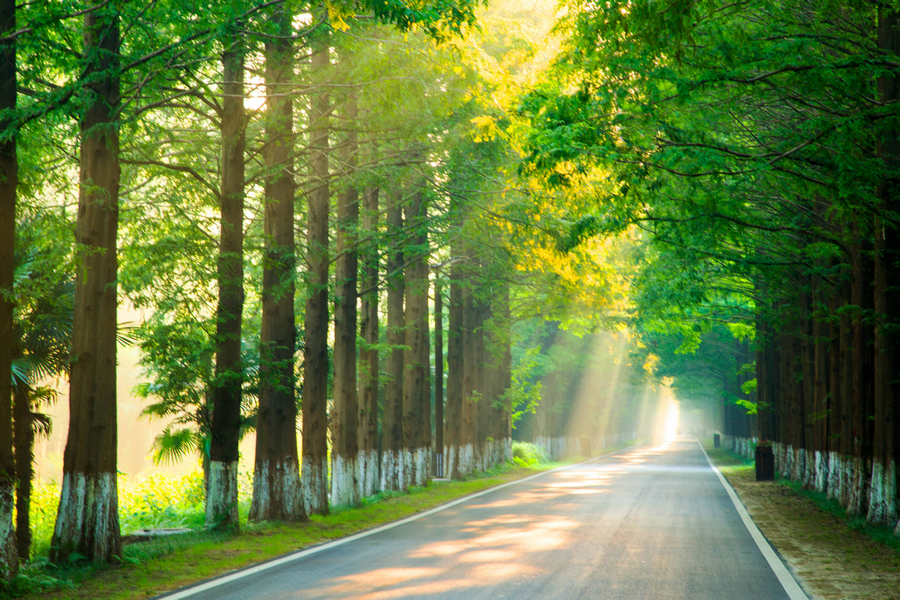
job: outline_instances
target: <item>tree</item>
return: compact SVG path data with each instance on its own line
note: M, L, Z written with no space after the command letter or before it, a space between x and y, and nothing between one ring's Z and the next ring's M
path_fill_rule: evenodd
M15 131L11 129L12 116L16 108L17 85L16 72L16 40L9 34L16 31L16 5L14 1L4 1L0 6L0 28L5 38L0 44L0 127L0 196L0 341L0 402L0 533L0 580L10 580L17 571L17 564L13 512L16 465L13 457L12 396L12 379L13 295L17 184L18 180Z
M405 331L403 254L402 247L403 222L402 215L402 197L400 191L393 191L389 199L386 218L388 228L387 232L393 242L386 259L387 283L387 331L388 355L382 433L381 490L386 491L405 491L405 478L402 471L403 463L403 412L404 358Z
M244 92L244 54L243 41L239 33L232 32L223 39L222 65L223 69L221 128L222 146L220 252L218 260L219 299L216 320L216 357L212 402L209 485L206 500L206 519L209 527L239 527L237 483L241 418L241 397L242 387L241 344L242 312L244 299L243 278L243 243L245 119L243 102Z
M329 262L328 235L330 189L329 184L329 117L331 110L329 89L322 84L311 100L309 113L310 149L310 177L313 186L308 193L307 236L308 292L304 322L305 328L302 419L302 473L301 482L304 506L308 514L328 514L327 416L327 388L329 365L327 348L328 326L328 266ZM320 32L312 41L311 71L324 80L330 65L328 36Z
M430 353L428 317L428 238L424 226L427 215L427 206L424 189L418 185L405 209L405 227L410 232L412 246L404 275L405 309L405 342L403 372L402 417L402 456L403 489L412 485L421 486L426 485L430 476L431 425L430 418Z
M267 143L264 151L267 170L265 218L266 249L263 269L262 318L260 341L260 393L258 413L253 498L250 514L250 521L278 520L283 521L303 521L307 519L300 494L300 469L297 448L294 363L296 330L294 309L295 275L294 213L295 187L293 178L294 164L293 103L286 91L292 82L293 54L290 41L291 13L284 5L274 8L272 23L276 37L268 38L266 44L266 87Z
M360 389L359 412L359 447L362 464L362 496L372 496L379 488L378 433L379 354L377 345L379 341L379 268L380 258L377 241L379 214L379 187L368 187L364 193L364 210L362 214L362 234L370 239L361 249L363 260L363 275L361 281L361 311L360 332L363 343L359 355L359 385Z
M358 135L356 131L358 112L356 99L352 95L345 100L344 113L347 135L341 147L341 159L347 186L338 196L335 274L334 345L334 404L332 422L332 478L331 505L358 505L360 501L360 461L358 439L357 342L357 286L358 264L356 243L359 214L359 194L353 179L358 161Z
M118 5L108 5L84 15L84 67L91 76L83 91L84 112L81 121L80 189L76 238L78 257L75 294L70 395L70 421L64 457L63 478L58 515L51 545L51 561L62 562L75 553L97 562L106 562L121 557L116 478L116 349L117 265L116 246L120 173L118 149L119 143L118 129L120 100L118 59L120 50Z

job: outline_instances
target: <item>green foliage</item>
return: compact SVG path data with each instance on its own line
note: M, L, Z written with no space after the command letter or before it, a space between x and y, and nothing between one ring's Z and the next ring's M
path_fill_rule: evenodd
M520 467L535 467L543 464L547 464L551 461L545 448L531 443L518 441L512 441L512 450L513 462Z

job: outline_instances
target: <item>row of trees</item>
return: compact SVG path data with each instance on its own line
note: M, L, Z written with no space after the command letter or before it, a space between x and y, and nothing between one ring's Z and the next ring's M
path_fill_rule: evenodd
M643 231L653 242L643 247L635 289L636 327L649 342L681 337L681 352L723 342L716 331L727 325L735 339L719 351L720 363L755 374L755 379L730 374L720 387L732 413L742 403L757 412L756 431L746 430L752 419L729 418L728 434L775 443L779 470L840 500L849 511L890 527L898 526L897 460L900 455L898 355L898 191L898 11L894 3L756 0L732 5L702 2L663 12L652 2L598 5L572 2L562 28L571 36L552 80L524 99L519 112L531 123L529 169L549 184L573 189L590 181L607 181L593 208L571 227L573 242L627 229ZM709 362L690 360L668 364L684 385ZM753 353L736 340L752 341Z
M3 559L6 578L14 572L16 560L12 514L16 469L12 451L11 381L16 266L13 255L16 225L17 141L47 144L42 151L27 154L26 162L72 174L68 143L77 142L79 204L75 229L75 283L70 368L70 421L59 510L51 559L57 562L75 554L102 561L121 555L116 496L116 313L121 285L140 301L143 281L129 277L128 269L147 268L123 249L127 270L119 271L120 220L127 235L139 234L129 217L120 218L124 198L144 188L147 200L158 200L166 184L181 185L193 178L193 187L175 189L182 210L195 208L185 203L206 196L199 212L220 225L214 281L215 315L207 321L216 362L196 418L208 424L208 518L216 526L235 522L237 444L244 423L242 326L244 270L245 197L252 184L262 188L265 231L259 373L258 455L253 514L257 519L303 519L307 510L328 511L322 483L327 473L325 390L329 372L326 354L328 329L329 139L334 104L328 96L334 79L327 21L297 12L294 3L246 4L231 2L200 6L159 3L143 6L108 3L82 8L45 3L4 7L5 53L4 162L2 315L1 408ZM305 490L300 493L295 421L294 346L295 166L303 152L311 158L307 258L312 286L306 313L304 403ZM473 7L461 3L415 14L400 4L381 3L373 9L378 19L408 28L419 24L435 36L471 24ZM249 150L245 78L253 54L262 57L265 109L255 121L266 141ZM339 281L337 305L356 309L354 231L352 222L338 238L338 276L350 274L349 302L340 297L348 284ZM349 358L335 368L355 367L355 313L348 322L337 316L335 354L348 353L340 340L350 340ZM307 147L301 151L294 123L293 99L309 97ZM355 391L352 398L336 397L334 432L349 429L355 449L355 417L348 428L337 415L356 415ZM353 185L347 184L338 207L338 219L353 218ZM351 169L357 151L349 134L343 143L344 169ZM403 229L423 234L424 227L410 212ZM183 144L186 131L206 151L189 153ZM140 209L165 219L165 210L148 202ZM168 272L179 285L191 285L189 273ZM182 252L181 240L169 236L167 252ZM57 48L46 61L29 48ZM207 222L185 240L209 235ZM299 40L312 53L304 69ZM396 205L409 205L400 182ZM343 499L340 478L335 478L334 498ZM356 128L347 99L341 110ZM26 188L27 195L47 202L42 192ZM420 385L410 403L425 403ZM254 180L247 177L247 165L258 166ZM22 95L34 99L22 107L15 104ZM199 223L183 220L175 226L195 227ZM25 48L25 66L15 61ZM311 74L298 85L297 72ZM338 441L335 454L347 452ZM174 23L165 29L153 23Z
M50 559L56 563L77 556L105 562L121 556L116 483L116 344L138 341L148 381L136 390L150 401L146 413L170 423L155 445L161 461L200 454L205 475L207 523L214 527L237 527L238 444L247 430L257 431L251 520L299 521L376 492L426 484L440 455L443 473L457 479L509 459L512 420L538 403L543 373L525 355L514 369L513 321L557 314L573 302L583 308L563 322L590 331L593 302L622 292L614 274L587 288L578 279L599 253L555 249L555 229L536 226L547 208L565 201L538 189L512 188L507 180L516 154L502 128L515 88L534 73L508 67L540 38L540 27L505 6L485 16L492 33L474 36L474 6L461 1L411 8L401 3L325 7L286 0L271 2L185 2L8 5L5 43L11 98L1 109L5 145L3 228L0 382L17 385L15 419L8 386L0 391L0 511L5 577L12 576L18 558L28 558L28 495L35 428L49 425L37 406L49 393L36 386L44 375L68 375L70 418L60 502ZM567 435L561 418L540 417L538 437L554 448ZM145 313L145 322L129 331L116 321L117 306L125 300ZM548 380L553 397L544 414L560 413L569 404ZM17 164L28 164L27 179L15 180ZM18 533L12 526L13 499L18 500ZM466 45L451 36L470 32Z

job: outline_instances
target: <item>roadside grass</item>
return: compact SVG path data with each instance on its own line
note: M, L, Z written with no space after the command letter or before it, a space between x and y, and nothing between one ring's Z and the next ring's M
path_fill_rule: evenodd
M579 462L582 457L572 457L566 461L552 463L520 460L528 466L505 464L475 475L464 482L433 482L425 488L412 488L408 494L388 493L366 498L359 508L333 508L329 516L313 515L306 524L274 523L242 524L240 533L231 533L199 531L125 545L122 564L105 568L83 563L55 566L40 558L23 567L19 576L1 596L13 598L77 599L104 600L150 597L307 547L339 538L403 518L464 496L550 469ZM159 503L156 508L150 507L145 517L148 522L159 522L152 514L172 508ZM185 525L192 525L193 516L185 519Z
M723 473L742 470L751 469L755 468L755 461L752 459L748 459L723 447L714 448L713 438L699 438L699 441L710 458Z

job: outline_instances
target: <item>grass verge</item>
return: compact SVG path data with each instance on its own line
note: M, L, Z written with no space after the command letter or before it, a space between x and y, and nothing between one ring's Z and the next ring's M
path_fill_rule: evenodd
M702 440L704 448L735 490L756 525L793 568L805 587L814 597L830 600L847 599L900 598L900 555L895 544L884 544L883 534L887 531L874 535L870 528L847 516L841 507L821 494L802 489L801 485L783 479L761 482L755 480L754 462L723 449L712 449L711 441Z
M90 565L55 567L38 561L23 570L16 588L7 593L6 597L101 600L147 598L307 547L339 538L409 516L458 498L560 466L580 462L578 457L563 462L547 463L531 467L504 465L463 482L434 482L426 488L412 488L408 494L381 494L365 499L360 508L333 509L329 516L313 516L306 524L266 523L243 525L239 534L199 532L147 542L125 545L123 564L103 569Z

